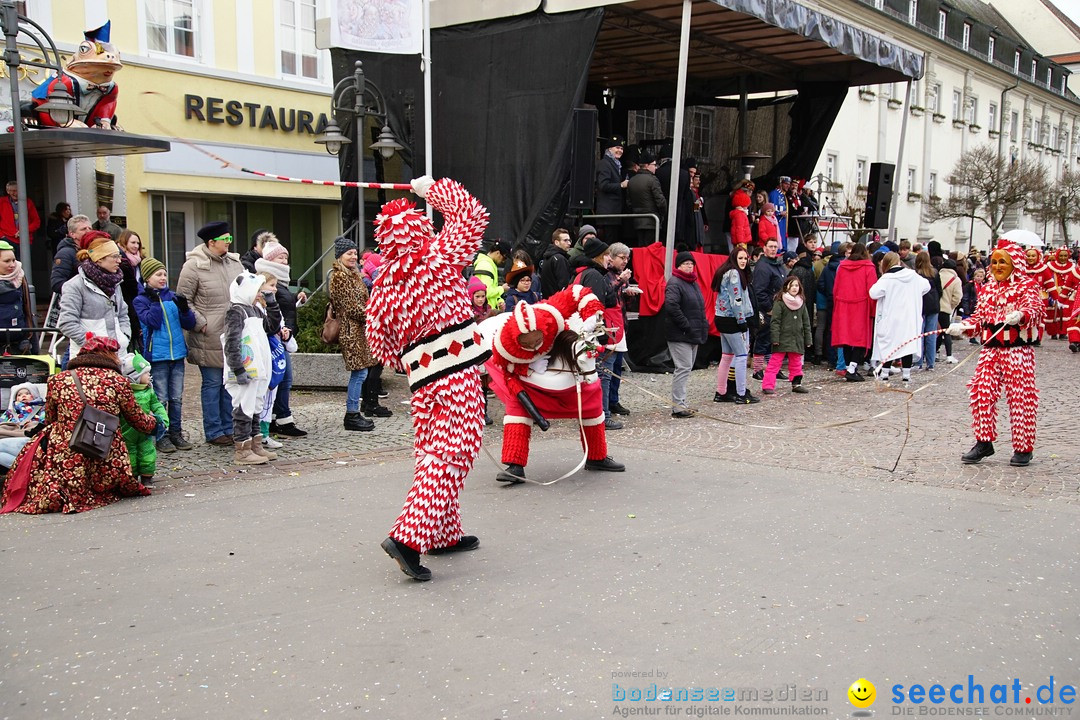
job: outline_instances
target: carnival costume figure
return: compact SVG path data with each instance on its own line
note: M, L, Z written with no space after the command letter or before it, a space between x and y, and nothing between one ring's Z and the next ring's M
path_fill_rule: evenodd
M962 457L963 463L975 463L995 453L993 442L997 436L997 403L1004 385L1010 419L1013 453L1010 465L1025 466L1030 462L1035 441L1038 396L1035 380L1035 356L1033 348L1043 321L1046 306L1036 283L1024 273L1025 259L1023 250L1009 240L1001 239L990 257L990 271L993 277L979 297L975 312L962 324L950 326L949 333L955 336L976 332L982 347L974 374L968 385L976 445Z
M505 406L502 460L508 467L495 477L501 482L520 483L525 480L524 468L528 462L532 427L536 425L547 431L550 419L575 419L581 422L581 439L586 452L585 469L620 472L626 467L608 457L601 389L594 359L605 350L592 341L595 336L602 333L603 304L584 286L572 285L541 302L531 305L520 303L510 312L481 323L485 337L491 337L493 354L487 365L492 388Z
M1071 259L1068 248L1062 247L1055 252L1054 259L1047 263L1049 277L1044 287L1051 302L1046 323L1046 331L1054 339L1065 339L1067 332L1069 311L1073 304L1080 281L1080 269Z
M413 190L443 215L444 225L436 236L429 219L404 198L386 203L377 218L375 235L384 261L368 301L366 334L371 352L385 364L407 373L410 388L415 460L414 481L401 512L382 547L411 578L429 580L432 573L420 564L420 555L477 549L479 538L461 533L459 494L479 451L484 423L484 395L481 384L481 366L490 354L475 324L462 271L477 253L490 216L482 204L458 183L446 177L437 181L425 176L412 182Z
M1042 255L1041 251L1036 248L1030 247L1023 251L1025 262L1018 266L1023 269L1029 279L1034 281L1044 306L1048 310L1052 303L1047 288L1052 282L1053 274ZM1046 312L1044 309L1044 321L1039 325L1036 339L1034 343L1036 347L1040 346L1045 330L1045 323Z
M87 31L60 75L49 78L32 91L32 115L41 126L56 127L62 125L51 116L46 104L50 95L59 87L63 87L76 105L75 118L67 126L119 130L116 114L117 99L119 90L113 76L123 68L118 50L110 42L111 22L106 22L102 27Z

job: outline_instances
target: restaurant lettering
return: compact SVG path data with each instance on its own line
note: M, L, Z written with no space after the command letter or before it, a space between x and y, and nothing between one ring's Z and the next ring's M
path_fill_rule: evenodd
M328 124L328 118L324 112L317 117L310 111L287 108L213 97L205 98L187 93L184 97L185 119L189 120L194 119L211 124L224 124L232 126L247 125L254 128L279 130L283 132L307 133L313 135L323 133Z

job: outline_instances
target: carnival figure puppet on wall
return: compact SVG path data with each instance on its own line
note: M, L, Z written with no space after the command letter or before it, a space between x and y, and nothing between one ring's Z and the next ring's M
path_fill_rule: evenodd
M84 39L78 46L61 75L50 78L37 87L32 94L33 115L40 125L51 127L62 126L47 111L40 109L58 84L62 85L72 97L78 108L75 112L75 119L67 127L88 127L117 130L122 129L117 125L116 109L118 90L114 77L123 67L118 50L110 42L111 22L106 22L103 26L84 32Z

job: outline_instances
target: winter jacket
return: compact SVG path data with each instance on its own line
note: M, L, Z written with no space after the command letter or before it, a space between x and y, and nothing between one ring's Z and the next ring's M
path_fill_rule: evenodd
M144 433L131 425L125 418L121 418L120 429L127 448L133 472L137 476L153 476L156 472L156 461L157 453L153 434ZM136 402L143 411L152 415L168 427L168 418L166 409L156 395L151 385L132 384L132 389Z
M597 214L621 214L623 210L622 166L619 160L606 152L597 163L596 182L596 195L595 210ZM604 218L604 224L615 224L619 222L617 218Z
M87 332L112 338L120 344L119 354L124 355L127 351L131 330L129 317L119 284L115 288L111 296L106 296L104 291L86 277L83 270L79 269L76 276L63 284L57 325L72 345L72 356L76 355L84 342Z
M267 303L265 310L241 303L231 302L225 314L225 321L221 341L223 345L223 358L226 366L236 375L243 374L245 366L244 355L242 351L244 326L247 320L254 317L262 319L262 328L267 337L280 333L281 323L281 315L275 296L262 294Z
M831 317L832 335L831 342L833 346L846 346L870 348L872 343L871 327L876 305L869 295L869 290L877 280L877 274L873 261L869 259L855 260L848 259L838 264L832 292L833 308Z
M505 302L506 311L510 311L520 302L526 302L526 304L533 304L540 301L540 294L533 290L524 292L513 288L505 292L503 298Z
M942 290L939 306L939 312L951 315L962 302L964 292L963 283L957 274L954 261L949 260L939 272L939 279ZM949 262L953 262L954 267L949 267Z
M122 252L120 267L123 277L120 286L125 302L128 307L129 322L132 328L131 347L132 352L142 352L143 348L140 325L133 304L134 299L142 288L141 275L137 267L132 266L126 254Z
M802 354L813 344L811 323L805 300L797 310L791 310L781 298L773 303L770 327L773 352Z
M143 356L152 363L162 361L183 359L189 354L183 330L194 330L196 323L195 313L189 308L186 313L181 313L175 302L175 294L167 287L161 290L154 299L147 295L145 286L143 290L132 302L143 334L144 343Z
M330 299L333 304L334 311L341 323L339 344L346 370L351 371L374 366L377 362L370 351L365 332L366 318L366 309L369 295L360 272L346 269L340 263L336 263L331 271L328 285Z
M666 337L667 342L677 342L698 345L704 344L708 338L708 327L705 314L703 293L697 282L691 282L673 274L669 280L665 291Z
M61 240L57 248L51 270L50 281L51 291L56 294L60 293L64 284L76 274L78 267L77 253L78 248L73 238L69 236Z
M733 208L729 213L731 246L742 245L750 246L753 243L748 215L745 209L741 208Z
M714 322L719 332L724 333L738 333L747 330L747 319L752 316L755 311L750 294L751 288L744 287L738 270L733 268L725 273L721 280L721 287L716 297L714 313Z
M923 317L936 316L939 312L940 303L942 294L939 276L936 273L933 278L927 278L930 287L929 291L922 296L922 309L921 313Z
M807 310L813 323L813 314L817 292L816 288L817 282L814 272L812 258L808 255L803 255L795 264L789 273L798 277L804 296L807 300Z
M503 293L499 280L499 274L498 267L492 258L487 253L481 253L475 258L473 276L479 278L488 288L487 294L489 306L496 309Z
M260 251L254 247L252 247L239 258L241 263L248 272L255 273L255 261L262 258Z
M570 265L570 253L553 244L545 251L540 264L540 289L544 297L550 297L559 291L566 288L569 284L573 274Z
M667 208L667 202L659 181L653 173L647 170L642 169L628 180L627 192L629 209L633 213L649 213L656 214L660 219L660 223L663 224ZM657 225L652 218L644 217L637 217L632 219L635 230L654 230Z
M6 280L0 280L0 326L6 330L28 327L27 318L31 317L30 298L25 277L18 286ZM28 352L31 348L30 336L26 333L4 332L0 334L0 354L5 349L14 352Z
M221 258L210 253L204 243L188 253L176 286L176 293L187 298L196 317L195 329L186 333L189 362L202 367L222 368L224 364L220 335L224 331L225 313L230 304L229 288L232 282L244 269L236 253L227 253Z
M833 303L833 288L836 276L837 269L843 258L838 253L830 256L823 269L818 279L817 288L818 294L824 297L825 304L820 307L832 308Z
M922 353L923 342L919 336L923 328L922 307L922 297L930 291L930 280L903 266L896 266L885 273L868 290L869 297L877 301L874 329L872 362L877 363L899 359L911 353L917 362Z
M755 307L760 308L763 312L772 307L773 300L782 287L787 271L779 257L769 258L763 255L755 266L753 273L753 288L755 303Z
M609 281L606 268L581 254L573 260L572 267L574 274L571 282L588 288L606 308L614 308L618 306L618 291ZM607 334L597 339L600 344L606 343L611 339Z

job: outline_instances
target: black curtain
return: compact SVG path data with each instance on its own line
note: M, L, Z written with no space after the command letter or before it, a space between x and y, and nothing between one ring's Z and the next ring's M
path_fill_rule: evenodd
M809 178L822 151L824 144L847 95L848 85L841 83L807 83L799 85L797 98L790 108L790 130L788 150L774 165L764 177L755 180L758 186L770 189L776 187L778 176L785 175L793 177Z
M602 7L585 11L547 15L539 11L528 15L432 30L433 90L433 172L436 177L449 176L463 183L492 212L488 236L519 242L529 233L549 234L565 211L569 173L570 129L573 108L582 102L593 49L603 16ZM423 86L419 57L366 53L337 49L332 51L335 82L352 75L355 61L361 59L366 76L385 92L390 126L409 147L401 154L413 177L423 173ZM356 201L353 190L342 189L342 216L346 228L354 221ZM345 150L339 159L341 178L356 179L355 153ZM382 200L374 191L366 191L368 225ZM411 179L388 177L387 182Z

